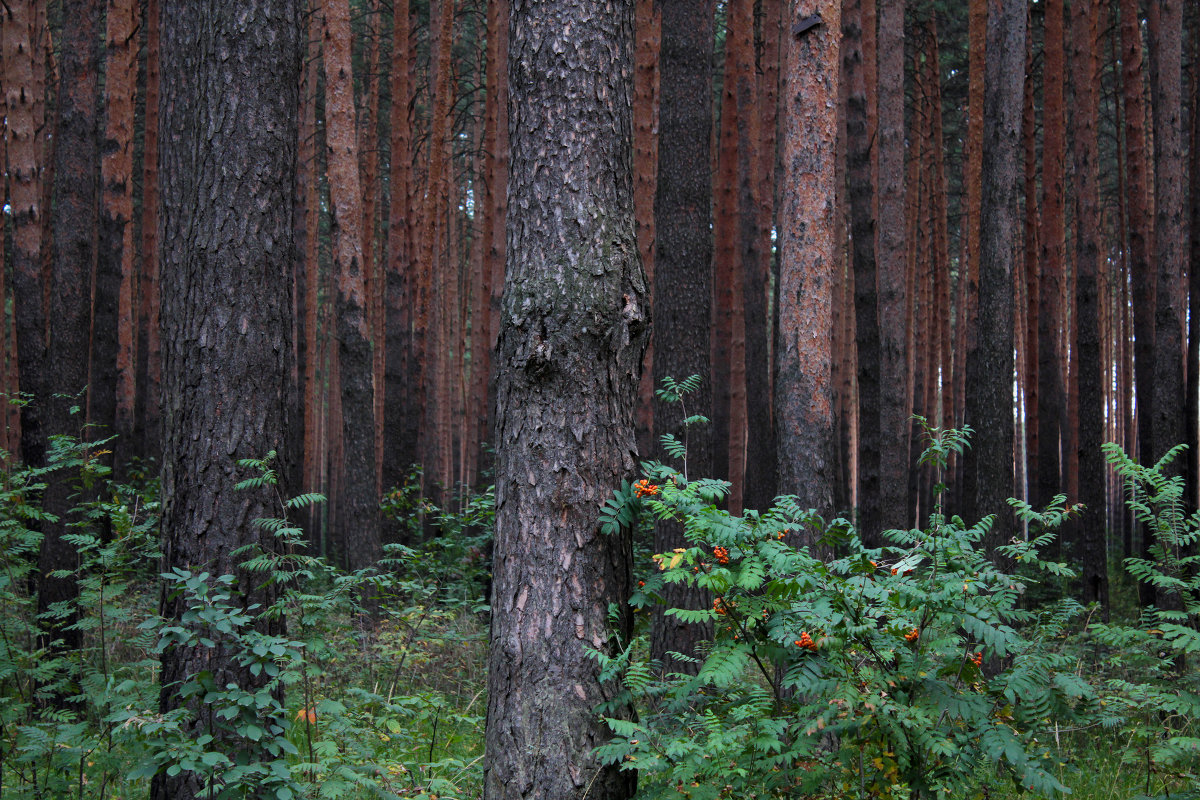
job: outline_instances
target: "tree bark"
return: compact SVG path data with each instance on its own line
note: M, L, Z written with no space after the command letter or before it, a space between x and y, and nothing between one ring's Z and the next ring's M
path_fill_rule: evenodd
M1012 393L1013 368L1012 275L1019 235L1018 194L1022 174L1019 161L1026 19L1024 3L1017 0L989 0L985 94L981 212L987 224L981 226L980 249L979 338L967 361L967 421L977 433L965 463L967 516L972 521L990 513L997 516L985 542L990 549L1009 540L1014 525L1006 500L1013 494L1013 416Z
M1041 270L1039 285L1038 442L1036 490L1033 495L1035 504L1046 504L1063 489L1062 466L1065 400L1063 354L1060 348L1062 330L1066 318L1063 307L1065 272L1064 174L1065 170L1065 93L1064 18L1063 0L1050 0L1046 7L1045 24L1045 65L1043 71L1044 121L1042 214L1039 235Z
M270 450L284 452L287 406L293 196L302 45L300 5L292 0L206 4L168 0L162 7L162 194L164 391L163 540L165 566L220 575L237 573L236 547L255 541L269 550L273 538L253 525L254 519L278 514L273 489L235 491L240 475L234 459L264 457ZM162 711L179 707L178 682L203 670L211 670L219 687L233 681L248 691L265 684L217 648L173 647L162 654ZM158 774L151 787L154 800L191 800L202 790L194 773ZM268 592L256 589L262 578L241 574L238 583L247 604L269 602ZM222 740L226 734L210 720L195 719L190 726ZM163 612L169 620L184 611L181 599L169 599Z
M84 404L89 375L91 288L95 266L99 194L99 136L97 108L99 61L98 43L101 9L98 0L63 3L62 55L55 141L54 199L51 214L53 241L46 362L36 368L49 372L40 397L47 441L58 435L82 436L84 418L71 411L73 406ZM52 570L72 570L79 564L77 547L64 538L69 531L74 476L59 472L50 477L43 495L43 510L58 517L56 522L44 521L39 567L39 612L45 612L52 604L73 601L79 596L75 575L54 578ZM81 642L80 632L68 629L75 618L73 614L61 621L62 629L55 634L66 650L75 650Z
M606 648L609 603L623 605L629 591L630 537L602 537L597 513L605 496L634 470L634 412L648 316L647 289L638 259L632 200L632 0L616 4L580 0L551 4L515 0L512 6L509 73L511 162L507 226L509 246L497 367L497 501L484 798L619 799L632 793L631 775L614 766L599 768L590 752L611 736L593 710L617 688L600 686L596 662L585 655L584 647ZM631 620L623 614L616 633L625 641Z
M658 114L660 79L658 70L661 35L661 15L655 0L638 0L635 4L635 75L633 108L634 164L634 202L639 251L649 284L653 287L655 240L655 199L658 177ZM646 350L640 386L637 419L639 453L649 454L655 450L653 416L654 381L653 368L653 334Z
M908 369L906 321L906 265L907 237L905 219L906 202L904 100L904 0L880 0L878 11L878 223L878 295L880 346L880 402L879 421L880 519L887 526L907 527L910 521L907 511L907 476L909 469L909 402L906 392Z
M777 335L776 421L780 490L797 496L800 505L828 513L832 506L833 430L831 370L832 278L837 258L833 230L835 183L837 81L840 22L839 4L830 0L794 0L785 23L787 54L785 75L787 120L783 146L785 178L780 237L779 324ZM819 23L798 33L807 23L814 15Z
M868 103L863 46L863 0L851 0L843 6L842 23L843 44L842 79L847 85L846 126L847 172L852 266L854 271L858 401L858 531L864 541L872 546L878 543L884 526L880 493L880 447L882 440L880 409L880 340L875 243L875 199L872 169L872 144L868 122Z
M1105 496L1104 492L1105 462L1101 447L1104 437L1102 363L1106 361L1101 346L1100 313L1101 252L1099 188L1099 148L1098 144L1099 102L1096 52L1100 44L1097 34L1098 18L1103 7L1094 0L1073 0L1070 27L1070 69L1072 84L1073 129L1072 156L1075 179L1075 317L1077 321L1077 338L1073 347L1077 396L1079 501L1086 507L1081 517L1073 521L1067 532L1075 534L1075 550L1081 557L1082 602L1108 602Z
M137 436L144 444L148 455L158 459L161 454L158 449L161 442L161 375L159 257L158 222L159 212L158 165L160 76L159 69L160 34L161 20L159 0L147 0L145 11L146 41L146 76L142 179L141 225L141 284L139 288L139 317L141 336L137 347L138 359L137 395L141 401L135 423Z
M660 333L655 342L653 372L656 389L665 376L682 380L696 373L703 379L700 390L686 397L686 413L714 416L713 426L695 426L683 431L683 406L654 399L654 429L657 436L670 434L689 445L686 464L672 463L688 477L713 477L715 442L719 441L718 413L713 404L715 384L723 380L710 373L713 284L713 236L711 158L712 113L711 69L714 7L712 0L692 0L663 4L660 61L660 110L658 184L655 200L656 249L652 316ZM688 669L689 664L667 656L670 651L692 655L698 642L711 636L711 625L683 623L656 610L652 621L651 654L668 671ZM673 583L663 595L669 607L697 608L705 605L703 591ZM680 525L664 521L655 527L654 551L660 553L685 545ZM659 442L654 453L666 464L672 461Z
M1185 169L1182 92L1182 34L1183 20L1180 0L1153 0L1149 5L1150 76L1154 133L1155 259L1157 270L1156 292L1152 418L1152 451L1156 460L1172 447L1184 441L1183 400L1185 394L1183 369L1185 352L1182 340L1187 293L1185 278L1187 264L1185 247L1188 237L1184 181ZM1181 469L1178 459L1172 469Z
M131 0L109 0L107 16L107 64L105 82L106 125L101 165L101 204L93 330L93 346L92 394L103 403L92 402L93 420L119 436L112 447L115 454L111 462L120 477L127 465L127 456L139 450L132 438L135 409L137 319L134 307L134 288L136 283L133 213L133 184L134 110L137 70L137 5ZM111 350L99 345L110 338Z
M336 291L335 320L339 353L342 428L341 433L342 458L335 462L343 474L335 534L341 542L342 563L352 571L374 563L381 555L378 496L375 491L375 434L371 346L367 327L363 241L363 217L350 54L351 36L348 0L334 0L324 5L325 23L324 41L328 173Z

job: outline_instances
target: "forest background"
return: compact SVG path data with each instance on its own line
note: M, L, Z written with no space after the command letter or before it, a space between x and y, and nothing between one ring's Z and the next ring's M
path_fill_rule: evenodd
M689 464L694 473L730 481L729 511L766 507L783 492L820 511L852 513L865 542L877 542L884 528L915 526L934 509L936 472L913 466L924 445L913 414L935 426L975 428L975 446L949 463L947 509L968 519L1000 513L989 544L1004 544L1017 530L1002 501L1011 495L1039 507L1061 493L1085 509L1063 529L1057 557L1079 564L1078 599L1108 603L1112 567L1152 543L1124 508L1121 479L1104 465L1100 444L1110 440L1149 463L1181 441L1192 447L1181 463L1189 508L1198 504L1200 345L1200 171L1197 99L1200 14L1179 0L1010 3L861 0L792 9L777 0L665 3L637 0L633 15L632 194L637 249L649 282L653 338L643 360L637 417L638 453L663 456L656 437L680 430L681 410L652 393L665 376L703 375L703 386L687 403L712 425L690 433ZM312 550L353 571L376 563L388 542L416 546L431 530L379 510L416 492L412 509L460 509L491 480L497 349L506 266L510 137L509 3L467 0L386 5L375 0L306 9L292 206L285 406L278 447L284 488L327 497L301 520ZM11 398L0 437L11 464L43 467L55 435L78 435L84 422L117 437L90 456L124 478L155 473L165 450L163 419L164 285L160 192L173 178L160 173L160 9L157 0L10 3L1 18L6 194L0 322L0 388ZM833 80L809 88L837 112L831 128L788 134L790 48L819 35ZM79 567L66 530L47 518L41 525L39 608L72 598L79 589L55 572ZM826 158L833 198L799 196L792 174L797 144ZM796 208L821 210L825 239L794 255ZM44 510L64 521L74 499L50 482ZM814 334L799 354L783 341L796 329Z

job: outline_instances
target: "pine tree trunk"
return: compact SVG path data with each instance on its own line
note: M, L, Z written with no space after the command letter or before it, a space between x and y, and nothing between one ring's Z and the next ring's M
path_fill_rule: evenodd
M858 401L858 530L865 543L875 547L885 526L880 499L880 446L882 438L880 423L880 340L875 247L875 201L872 171L872 146L868 121L868 102L863 51L863 0L851 0L843 6L842 21L843 46L842 79L847 85L846 126L847 171L852 265L854 270Z
M1067 531L1077 536L1073 552L1081 554L1082 603L1098 601L1107 606L1107 559L1104 496L1105 464L1101 446L1105 434L1101 364L1106 362L1101 345L1099 285L1104 264L1101 258L1098 137L1099 109L1097 47L1098 19L1103 7L1094 0L1073 0L1070 28L1073 125L1072 159L1075 178L1075 318L1078 322L1076 343L1073 347L1077 387L1078 407L1075 421L1078 431L1077 457L1079 481L1079 499L1086 509Z
M911 467L909 460L909 400L907 396L908 372L906 265L907 258L904 100L904 0L880 0L878 11L878 223L878 297L880 344L880 400L879 421L880 519L891 525L905 528L909 523L906 477Z
M651 288L654 280L654 259L656 231L654 213L658 173L658 143L659 55L661 35L661 15L654 0L635 0L635 65L633 115L634 157L634 203L639 253ZM653 400L653 334L645 354L639 393L637 420L639 453L648 454L654 451Z
M1025 205L1023 239L1024 252L1023 273L1024 328L1023 347L1020 351L1025 421L1025 480L1022 496L1029 502L1034 502L1035 483L1038 472L1039 425L1038 408L1040 392L1038 363L1039 359L1040 263L1038 258L1040 245L1038 188L1039 171L1036 134L1035 85L1033 75L1033 36L1031 32L1026 38L1024 94L1022 125L1022 143L1024 163L1024 193Z
M328 175L336 291L335 322L337 332L342 425L341 432L342 458L335 462L341 472L341 495L335 533L341 543L342 562L351 570L373 564L381 554L379 530L378 498L375 491L375 435L371 348L366 316L365 263L363 249L363 215L350 54L351 36L348 0L335 0L324 5L324 57L328 154Z
M142 268L139 292L139 328L143 338L138 342L137 395L140 401L135 424L138 438L145 443L147 454L156 458L160 457L161 427L161 405L160 284L158 227L159 207L158 173L160 76L159 71L160 32L161 19L159 0L146 0L145 16L146 36L146 75L141 217L141 248Z
M1014 524L1006 500L1013 494L1013 432L1012 377L1013 371L1012 276L1019 233L1017 188L1022 177L1019 162L1026 22L1025 5L1017 0L990 0L987 34L981 210L987 224L981 226L980 251L979 335L976 348L967 355L967 421L977 433L971 449L967 452L965 492L967 519L974 520L989 514L998 515L985 543L991 548L1008 541Z
M54 201L51 210L53 241L46 362L36 367L51 372L40 398L47 440L57 435L80 436L84 420L72 412L72 406L81 405L88 382L91 316L91 284L96 263L96 238L98 221L99 137L97 107L99 60L98 46L101 9L98 0L81 0L63 4L62 56L55 137ZM38 612L45 612L53 603L72 602L79 595L75 576L54 577L51 571L73 569L78 563L78 548L66 539L75 489L66 470L51 477L43 494L43 510L58 517L57 522L44 521L39 567ZM75 619L74 613L62 620L63 629L55 634L66 650L76 650L82 639L79 631L66 629Z
M1185 351L1182 339L1187 300L1185 247L1188 240L1188 221L1185 211L1183 113L1181 81L1183 21L1180 0L1153 0L1149 4L1150 79L1152 95L1154 155L1155 260L1157 271L1156 287L1152 425L1152 451L1157 459L1170 448L1184 441L1183 400L1185 394L1183 368ZM1181 465L1178 459L1172 469L1179 470Z
M512 6L509 76L512 150L507 227L509 246L497 367L497 500L484 799L521 798L619 800L633 793L632 773L597 765L591 751L611 735L593 709L619 688L599 684L597 663L586 655L583 647L607 648L609 604L623 604L629 593L630 537L601 535L597 517L602 500L634 470L634 413L648 317L647 290L638 260L632 196L633 1L597 4L587 0L550 4L516 0ZM623 615L615 632L625 641L632 620Z
M653 372L656 389L667 376L680 381L696 373L703 379L700 390L687 397L687 413L720 416L711 402L718 378L710 377L710 338L713 252L712 183L710 169L712 109L710 64L713 44L713 0L692 0L662 5L661 80L658 179L655 207L656 246L653 303L654 326L660 332L655 343ZM687 464L671 463L689 478L713 476L715 441L719 441L716 418L712 427L696 426L684 432L682 406L654 399L654 429L657 436L668 434L688 443ZM687 669L689 664L665 657L671 651L692 654L697 643L711 635L711 625L681 623L677 617L655 613L652 624L651 656L663 660L664 670ZM696 608L706 605L704 592L673 583L665 595L668 606ZM655 526L654 550L659 553L684 545L681 527L668 522ZM664 463L672 462L660 443L655 452Z
M748 508L766 509L776 495L777 473L775 433L773 419L773 387L772 311L778 308L770 295L775 267L773 233L776 229L775 215L779 168L776 131L778 123L780 46L783 0L761 0L761 40L756 43L757 108L758 114L756 154L751 181L756 200L755 223L757 233L756 258L748 264L745 289L747 412L748 435L745 504Z
M12 240L11 260L14 330L20 389L40 398L44 393L44 385L49 376L44 368L46 363L45 315L42 300L43 216L41 164L38 159L39 118L44 117L44 88L36 86L34 65L40 52L35 48L35 15L32 3L10 3L3 8L4 87L6 94L8 201L11 208ZM44 466L46 440L41 403L29 403L21 408L20 455L26 466Z
M787 21L787 67L785 72L787 128L784 138L784 201L781 209L779 302L776 401L780 490L797 496L800 505L828 513L832 507L833 429L830 338L832 291L837 245L833 237L838 56L840 24L839 4L829 0L798 0L791 4ZM802 30L814 15L818 24Z
M109 427L117 436L112 463L121 477L129 455L138 451L132 437L135 405L137 321L134 308L134 287L136 282L133 213L133 186L134 109L137 69L137 5L131 0L109 0L107 15L107 63L105 83L106 126L101 166L101 204L93 330L93 364L91 384L93 396L105 399L103 410L93 401L94 421ZM107 329L111 329L112 349L99 347ZM116 289L115 296L101 288L108 286Z
M162 8L162 197L164 434L163 497L164 567L219 575L236 573L245 604L270 602L270 592L260 589L261 577L237 572L236 547L254 542L271 549L273 537L252 524L254 519L279 514L273 489L237 490L233 486L246 476L234 460L263 457L270 451L286 452L287 400L294 181L302 48L300 4L289 0L212 4L199 10L194 3L169 0ZM178 695L178 682L207 669L218 687L233 682L250 692L267 682L233 661L223 648L174 646L163 652L161 710L167 712L188 701ZM201 796L198 778L188 771L169 777L163 771L152 781L152 800L188 800ZM213 735L218 750L229 735L207 715L190 723L188 728ZM163 613L177 620L186 601L169 597ZM254 760L270 758L250 748L238 755ZM222 198L221 202L196 202L197 197Z
M1065 264L1064 172L1065 168L1065 113L1064 92L1065 80L1063 0L1048 0L1045 19L1045 67L1043 71L1044 120L1042 217L1039 235L1041 270L1039 289L1038 442L1036 490L1033 495L1035 505L1044 505L1064 489L1061 467L1064 413L1066 403L1062 365L1064 355L1059 348L1060 337L1066 318L1062 305Z

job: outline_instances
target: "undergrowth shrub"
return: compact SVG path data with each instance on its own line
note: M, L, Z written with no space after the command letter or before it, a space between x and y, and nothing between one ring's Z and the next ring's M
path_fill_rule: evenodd
M660 602L664 584L684 583L708 590L714 599L711 609L668 609L683 622L710 621L717 631L694 674L662 675L646 657L645 636L620 644L616 656L592 650L607 679L620 679L625 690L600 712L632 700L640 708L637 721L607 718L614 738L596 751L599 759L639 772L639 798L866 797L962 797L978 787L980 771L999 771L1017 786L1045 795L1065 791L1050 746L1054 726L1091 722L1100 711L1098 693L1076 673L1080 662L1061 647L1061 638L1082 607L1070 598L1030 611L1018 602L1029 581L998 569L981 548L993 518L970 525L935 508L924 530L889 531L883 548L866 548L847 519L826 520L784 496L768 511L734 516L718 507L729 485L709 479L686 480L681 472L659 463L645 463L643 479L614 493L602 516L609 531L634 524L642 514L681 522L689 546L653 556L656 568L642 580L630 602L640 610ZM998 549L1028 572L1049 577L1070 576L1067 566L1038 557L1070 511L1060 497L1044 512L1016 503L1017 512L1037 534ZM966 447L967 431L927 429L928 447L922 459L942 469L949 455ZM808 543L836 554L827 561L812 556Z
M98 798L142 795L155 772L195 772L213 798L374 797L477 797L482 775L482 694L486 622L476 573L439 574L434 551L391 546L378 566L348 574L305 552L303 532L287 518L320 496L279 497L277 517L254 521L278 540L269 552L252 545L238 551L243 569L278 587L274 604L257 607L240 594L234 577L178 570L158 575L157 483L117 484L100 458L108 442L61 437L52 444L47 468L30 469L0 452L0 796L16 798ZM38 523L48 519L38 500L47 480L65 478L78 489L68 538L78 551L79 600L37 615ZM266 687L242 687L203 669L170 689L191 700L191 707L160 713L159 657L165 649L182 645L209 650L268 680ZM449 511L440 514L441 524L471 530L490 525L490 494L468 497L461 520ZM276 485L270 457L242 461L247 486ZM160 590L182 596L186 610L179 620L163 620L157 612ZM82 632L83 646L73 651L48 646L63 624L73 624Z

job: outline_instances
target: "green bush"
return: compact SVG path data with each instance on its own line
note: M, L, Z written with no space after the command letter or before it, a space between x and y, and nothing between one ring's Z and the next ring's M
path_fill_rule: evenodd
M1030 580L999 570L981 548L992 519L971 526L935 511L924 530L889 531L886 547L866 549L848 520L826 521L784 496L768 511L735 517L718 507L728 485L708 479L690 480L663 464L646 463L643 480L618 490L603 512L609 530L634 524L641 514L680 521L690 546L654 556L657 569L642 581L631 602L639 610L660 602L665 583L692 583L712 592L713 608L667 610L685 622L711 621L717 630L695 674L658 675L657 665L646 662L644 637L625 644L614 657L593 651L607 678L622 678L625 693L612 706L633 698L641 713L637 721L608 719L615 738L597 750L599 759L639 772L640 798L785 797L803 793L835 797L961 797L978 784L981 770L1001 769L1015 785L1044 795L1064 791L1050 747L1054 725L1090 722L1100 706L1096 691L1076 673L1080 662L1061 648L1061 636L1082 608L1070 599L1033 612L1018 603ZM1017 503L1017 511L1038 533L1033 539L999 548L1024 571L1051 577L1070 575L1068 568L1037 556L1069 511L1060 497L1042 513ZM966 432L930 430L925 459L939 468L966 444ZM826 561L811 555L809 544L836 555Z

